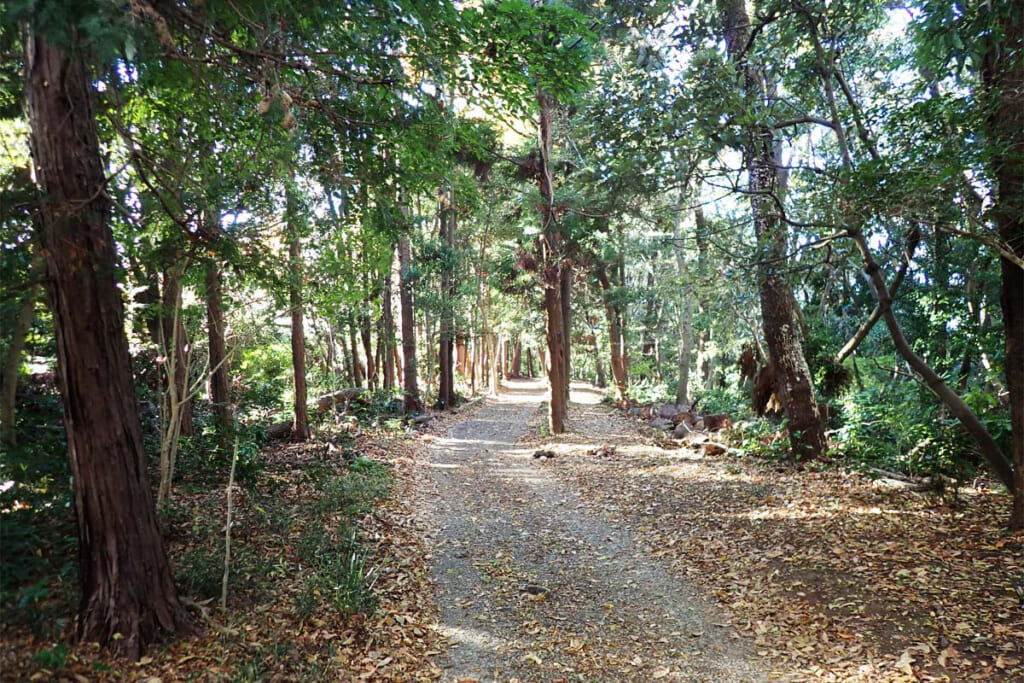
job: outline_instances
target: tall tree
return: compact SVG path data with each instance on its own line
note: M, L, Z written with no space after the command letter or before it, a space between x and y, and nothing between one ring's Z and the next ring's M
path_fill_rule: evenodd
M1012 431L1012 460L1015 472L1015 496L1011 525L1016 529L1024 528L1024 12L1019 3L1009 3L994 11L995 24L992 41L983 57L982 78L988 112L988 144L991 151L991 170L996 182L997 190L992 213L1005 250L1000 254L1001 284L1001 302L1004 326L1006 379L1009 393Z
M401 314L401 324L404 382L403 386L404 400L404 408L406 412L422 412L423 406L419 394L417 373L416 336L414 319L411 254L410 240L407 234L402 234L399 243L399 290Z
M293 374L293 416L292 439L296 441L306 441L309 437L309 425L307 403L306 348L304 324L302 247L298 213L299 209L293 175L286 183L286 225L289 254L288 261L288 278L289 304L291 320L291 343Z
M63 400L78 529L80 600L76 632L80 640L96 642L134 658L158 633L174 633L190 628L189 619L177 596L155 513L152 492L147 477L120 292L116 282L116 253L109 221L110 207L93 109L93 79L84 55L88 40L71 25L41 27L32 23L25 39L26 96L31 132L32 158L41 192L38 233L57 338L59 382ZM64 34L67 42L56 44L52 36Z
M770 90L763 70L751 62L749 55L752 29L744 0L717 0L728 54L741 80L742 91L755 110L753 122L745 126L743 149L755 235L758 243L758 271L763 327L771 361L775 371L777 392L787 418L793 456L799 459L819 457L825 453L827 444L810 374L803 352L799 329L794 318L794 298L785 273L788 233L780 212L781 192L776 154L777 142L772 124L757 119Z

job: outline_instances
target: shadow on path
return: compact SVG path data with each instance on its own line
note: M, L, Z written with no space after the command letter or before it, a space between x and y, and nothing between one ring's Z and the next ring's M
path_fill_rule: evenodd
M601 520L596 512L589 509L572 486L555 478L534 454L515 445L547 391L540 381L509 382L506 390L433 444L423 465L432 496L424 517L434 531L432 576L438 588L439 629L452 644L442 661L444 680L519 681L599 680L604 681L751 681L764 679L752 660L748 644L730 631L728 618L636 545L630 532ZM595 403L601 396L591 391L574 394L577 402Z

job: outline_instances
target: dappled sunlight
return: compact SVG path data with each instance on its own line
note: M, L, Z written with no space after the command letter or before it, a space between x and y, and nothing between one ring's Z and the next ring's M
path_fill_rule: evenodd
M502 640L486 632L475 629L439 623L433 623L432 628L443 636L447 638L456 646L467 646L473 648L489 650L496 652L502 647Z

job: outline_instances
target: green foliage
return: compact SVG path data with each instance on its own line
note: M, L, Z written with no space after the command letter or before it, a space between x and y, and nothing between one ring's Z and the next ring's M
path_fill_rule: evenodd
M386 496L390 490L391 484L390 474L385 464L363 458L357 458L350 466L349 471L341 476L333 476L321 485L322 494L315 504L318 514L342 513L347 517L354 517L364 514L372 509L373 504Z
M671 400L668 385L655 379L644 378L630 384L628 388L626 398L633 401L643 404L649 404ZM638 364L634 364L634 370Z
M790 460L790 441L785 430L785 424L780 425L773 421L765 418L757 418L745 422L742 429L734 430L731 437L745 454L771 462L781 462Z
M274 342L250 348L243 349L239 369L246 380L239 403L245 410L253 412L276 412L282 408L283 398L290 382L291 364L291 350L289 345L284 342Z
M842 398L843 424L836 436L844 457L856 464L920 476L943 475L961 483L975 475L979 462L969 438L956 421L946 414L923 387L914 383L899 383L872 385L861 391L851 391Z
M707 391L700 392L696 395L699 399L698 407L702 412L711 413L728 413L734 422L752 417L752 413L750 397L747 393L742 391L738 383L729 383L723 387L715 387Z
M332 541L321 528L305 534L299 541L299 552L310 573L306 578L299 593L293 599L293 612L301 619L309 619L320 604L325 602L345 617L371 613L376 605L376 598L372 590L376 572L367 567L367 554L360 547L352 530L343 529L338 535L339 541Z

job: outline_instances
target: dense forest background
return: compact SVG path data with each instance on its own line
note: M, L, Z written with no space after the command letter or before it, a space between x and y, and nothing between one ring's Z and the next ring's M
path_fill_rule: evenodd
M136 657L157 634L191 629L162 540L179 487L226 487L257 480L268 465L260 450L269 438L303 441L323 430L355 429L347 418L393 430L520 376L550 378L549 432L565 431L569 381L592 381L625 407L668 402L731 415L735 447L767 459L863 469L955 490L982 480L1015 494L1004 521L1018 530L1024 523L1024 15L1020 3L779 0L698 2L288 2L272 0L191 3L133 0L127 4L4 1L0 26L0 282L2 601L4 612L39 621L60 590L80 596L75 635ZM188 576L218 590L220 550Z

